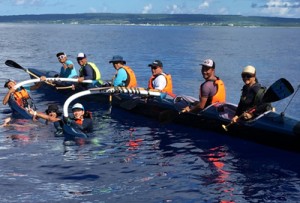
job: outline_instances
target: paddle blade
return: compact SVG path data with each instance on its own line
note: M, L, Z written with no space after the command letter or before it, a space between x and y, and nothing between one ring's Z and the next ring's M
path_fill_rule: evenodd
M267 90L263 97L263 102L268 103L275 102L285 98L293 94L294 90L294 89L290 83L290 82L283 78L281 78L272 84Z
M26 71L27 70L20 65L14 61L10 60L6 60L8 61L5 61L5 63L7 66L16 68L21 69Z

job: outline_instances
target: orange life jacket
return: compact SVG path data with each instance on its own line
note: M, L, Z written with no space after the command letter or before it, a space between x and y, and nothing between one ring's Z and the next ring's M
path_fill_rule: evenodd
M22 87L20 88L22 89L13 93L14 97L14 98L18 104L20 106L24 107L25 103L24 105L24 100L26 100L30 98L30 97L27 91Z
M125 87L137 87L137 82L136 77L133 70L128 66L124 66L121 68L124 68L127 74L127 79L125 85Z
M166 79L166 84L165 88L160 92L162 92L166 93L173 97L176 96L173 93L172 88L173 90L172 79L172 78L170 74L168 74L162 73L161 75L163 75ZM152 83L155 78L159 76L160 75L155 76L152 75L149 80L148 84L148 88L150 89L154 89L153 84L154 83Z
M225 86L222 80L220 80L217 76L217 80L214 81L214 83L217 87L217 91L215 95L212 97L211 104L218 102L225 102L226 100L226 93Z
M92 112L88 111L85 111L84 116L83 114L83 119L75 119L75 123L79 125L82 125L83 123L84 118L88 118L92 119Z
M75 119L75 123L79 125L82 125L83 123L83 119Z

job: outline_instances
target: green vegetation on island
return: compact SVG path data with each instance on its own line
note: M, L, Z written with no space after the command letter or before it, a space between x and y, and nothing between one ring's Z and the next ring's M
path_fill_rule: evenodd
M182 25L205 26L265 26L288 27L300 27L300 18L263 17L253 16L229 15L215 15L193 14L124 14L102 13L86 13L84 14L52 14L30 15L22 15L0 16L0 23L36 23L59 24L105 24L150 25Z

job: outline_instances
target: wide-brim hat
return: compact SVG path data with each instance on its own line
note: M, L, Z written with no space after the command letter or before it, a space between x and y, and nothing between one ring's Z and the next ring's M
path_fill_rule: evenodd
M59 111L59 110L58 106L56 104L52 104L50 105L49 105L47 110L45 111L48 115L50 112L54 112L59 116L63 114Z
M110 59L109 63L122 62L125 64L127 63L125 62L127 61L123 60L123 57L119 55L114 55L116 56L113 56L111 60Z

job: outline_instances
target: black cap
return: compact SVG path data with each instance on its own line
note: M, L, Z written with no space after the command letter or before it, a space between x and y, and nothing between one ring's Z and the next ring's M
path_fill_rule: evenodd
M5 82L4 87L7 88L8 87L8 83L11 82L15 82L15 81L11 79L7 79Z
M47 107L49 108L45 111L48 115L50 112L54 112L59 116L62 114L59 110L58 106L55 104L51 104Z
M163 67L163 65L161 61L160 60L156 60L154 61L150 64L147 66L151 67L160 66L158 67Z

